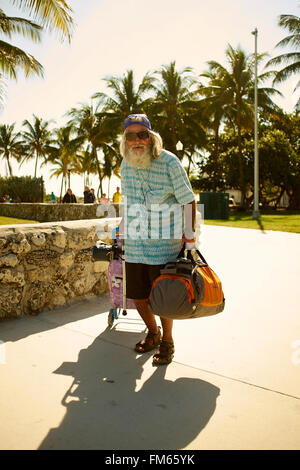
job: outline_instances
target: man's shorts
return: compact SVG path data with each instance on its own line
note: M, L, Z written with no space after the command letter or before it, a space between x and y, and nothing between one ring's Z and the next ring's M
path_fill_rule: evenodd
M151 290L153 281L160 275L160 270L165 266L164 264L156 265L150 265L139 263L131 263L125 262L126 272L126 294L127 298L132 299L146 299L149 297Z

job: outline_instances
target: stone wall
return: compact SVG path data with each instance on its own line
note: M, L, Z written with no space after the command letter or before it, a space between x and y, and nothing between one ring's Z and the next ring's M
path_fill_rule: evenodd
M108 213L105 214L104 207L99 206L99 204L62 204L40 203L12 203L8 204L0 203L0 216L26 219L41 222L64 221L88 219L94 219L102 215L103 216L113 217L117 215L113 204L110 204Z
M89 296L100 295L108 292L107 270L108 262L95 262L92 257L92 247L99 238L107 242L111 241L111 229L118 225L120 219L95 219L72 222L45 223L32 225L16 225L0 227L0 318L18 317L27 314L36 314Z

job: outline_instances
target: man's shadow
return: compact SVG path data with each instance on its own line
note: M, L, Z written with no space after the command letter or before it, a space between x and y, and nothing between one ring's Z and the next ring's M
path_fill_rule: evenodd
M51 429L38 449L98 449L113 450L182 449L192 442L207 424L215 410L219 389L215 386L200 379L183 377L173 381L165 378L167 368L163 366L157 367L147 367L146 371L151 373L144 383L140 380L144 369L144 362L151 361L153 352L140 355L124 344L133 345L140 339L140 335L130 332L112 332L107 329L86 349L80 351L77 362L72 363L64 362L54 373L74 376L74 381L62 400L62 404L66 407L66 414L59 427ZM117 344L118 334L122 335L122 345ZM177 367L171 364L167 367Z

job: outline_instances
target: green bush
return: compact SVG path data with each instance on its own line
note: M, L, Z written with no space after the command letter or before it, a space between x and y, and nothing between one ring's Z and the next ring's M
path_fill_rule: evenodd
M36 178L29 176L25 176L19 177L12 176L12 177L0 178L0 202L2 202L5 195L9 195L13 202L27 202L31 203L38 202L43 202L44 196L44 183L42 177Z

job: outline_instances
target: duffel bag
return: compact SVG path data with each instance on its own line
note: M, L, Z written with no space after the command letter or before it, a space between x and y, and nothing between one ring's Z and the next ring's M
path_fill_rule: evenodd
M225 300L220 279L215 272L211 269L199 250L195 250L196 257L188 250L186 255L183 247L175 262L168 262L160 272L160 276L153 281L152 287L148 301L150 309L153 314L166 318L175 319L183 319L203 317L217 314L223 311L225 306Z

